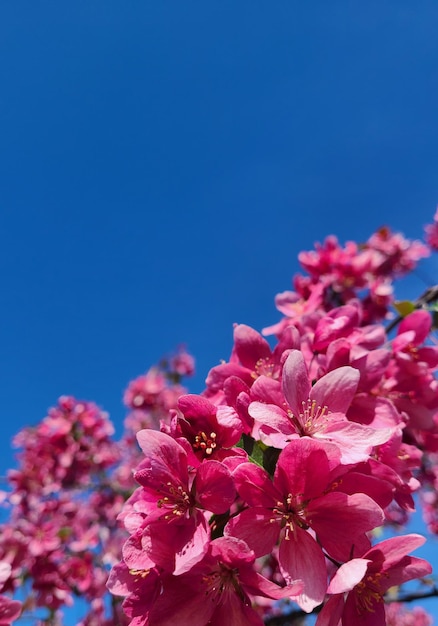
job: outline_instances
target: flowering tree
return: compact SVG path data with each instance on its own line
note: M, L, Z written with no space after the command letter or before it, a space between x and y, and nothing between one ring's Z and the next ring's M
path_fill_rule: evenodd
M425 242L411 241L385 227L372 235L365 244L340 243L333 236L298 258L306 274L294 276L293 290L278 294L275 301L282 320L260 332L243 324L235 324L230 359L211 368L202 394L188 394L181 381L194 372L194 359L183 349L129 384L124 399L129 411L122 439L116 443L108 416L92 403L64 396L38 425L17 434L18 468L10 471L4 499L9 516L0 529L0 625L23 622L30 615L39 625L61 626L64 609L80 598L87 607L79 626L193 626L303 624L308 614L316 613L316 626L427 626L432 620L422 608L409 609L408 600L436 595L429 562L410 554L426 540L418 534L400 534L417 506L421 506L428 532L438 533L438 348L434 334L438 288L433 285L413 302L397 302L394 296L394 282L414 270L419 260L438 248L438 210L432 223L425 228ZM418 589L404 587L416 579Z

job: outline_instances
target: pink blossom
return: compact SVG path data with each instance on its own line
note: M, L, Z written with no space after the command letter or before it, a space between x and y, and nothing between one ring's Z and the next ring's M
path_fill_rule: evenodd
M263 626L263 622L251 606L251 598L256 595L273 599L288 598L294 599L303 587L301 581L292 581L283 589L254 571L255 555L244 542L232 537L221 537L211 542L208 551L203 560L186 573L179 576L166 577L163 581L163 592L153 606L149 614L148 626L173 626L177 624L190 624L190 626L222 626L227 623L236 626Z
M280 538L279 559L280 568L286 580L301 578L304 582L304 589L297 601L304 610L309 611L322 602L325 594L327 573L322 546L330 556L337 560L344 560L361 547L363 551L370 545L365 533L383 523L383 510L366 495L357 493L351 496L337 492L327 493L331 478L331 469L339 464L339 453L334 445L330 451L312 439L289 442L280 454L276 467L273 482L263 469L251 463L242 463L233 474L239 494L249 506L230 520L225 529L226 535L232 535L244 540L254 551L257 557L269 554ZM312 530L316 537L309 533L308 529Z
M209 530L203 510L218 514L226 512L236 497L232 478L226 467L217 461L206 461L199 466L194 477L189 476L188 460L186 450L170 436L162 432L150 430L142 430L136 435L145 457L135 472L135 479L142 486L137 490L134 508L140 513L139 518L145 521L139 525L138 532L125 544L124 557L130 568L138 569L158 565L169 571L178 574L185 572L202 558L208 548Z
M367 459L374 445L380 444L389 439L393 430L389 428L375 430L350 421L345 416L356 391L359 379L359 371L349 366L340 367L326 374L311 386L303 356L300 351L293 350L286 359L283 369L282 390L287 403L286 408L277 405L254 402L249 406L249 414L260 424L260 436L276 447L283 448L289 440L299 437L311 437L323 442L336 444L341 452L342 463L356 463Z
M341 566L332 578L327 591L332 597L328 600L317 619L316 626L338 626L339 621L344 626L386 626L383 596L389 588L431 573L432 569L427 561L415 557L407 556L409 552L421 546L425 541L424 537L414 534L409 535L393 537L377 544L363 554L361 558L352 559Z

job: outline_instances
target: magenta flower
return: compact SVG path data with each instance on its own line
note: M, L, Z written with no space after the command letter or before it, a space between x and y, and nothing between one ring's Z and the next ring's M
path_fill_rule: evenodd
M291 581L288 586L282 588L268 580L254 570L255 555L244 542L232 537L221 537L211 542L208 552L202 561L196 565L189 571L179 576L164 577L163 582L163 591L150 611L148 626L173 626L177 624L195 626L221 626L228 624L235 626L263 626L263 621L251 606L251 596L260 596L273 599L289 598L293 599L302 589L302 581Z
M249 413L261 426L259 435L269 444L282 449L289 440L301 437L311 437L323 442L337 445L341 453L342 464L356 463L367 459L373 447L388 440L393 432L390 428L377 430L349 421L345 415L355 394L360 376L359 371L349 366L340 367L324 375L312 387L302 352L293 349L284 363L282 379L282 390L287 403L286 409L274 404L265 404L261 402L252 402L249 407Z
M365 533L382 524L384 518L383 511L369 496L357 493L351 496L338 492L326 493L331 480L331 468L339 463L338 450L332 445L330 458L326 449L319 443L310 439L291 441L279 456L273 482L263 469L251 463L244 463L237 467L233 475L239 495L250 506L230 520L225 529L225 533L243 539L258 557L271 553L279 540L279 567L286 581L300 579L304 581L304 590L297 600L302 609L309 612L323 601L327 586L327 572L323 547L332 558L341 561L347 560L358 548L360 554L371 545Z
M165 433L146 429L137 434L138 441L146 457L136 470L134 477L141 486L134 495L134 518L143 522L138 525L138 531L125 543L124 558L130 568L143 569L158 565L170 572L181 574L203 557L208 547L209 529L204 511L219 514L226 512L234 500L235 494L234 484L228 469L217 461L206 461L199 466L193 479L189 476L187 453L181 445ZM124 522L129 524L129 514Z
M419 547L425 542L425 538L416 534L409 535L394 537L381 542L370 549L360 558L353 559L343 564L337 571L330 583L327 593L334 594L325 605L317 619L316 626L338 626L339 622L343 626L386 626L383 596L389 588L431 573L432 569L428 562L419 558L408 556L409 552Z
M228 406L217 406L202 396L193 394L185 394L178 399L178 407L182 415L177 415L176 419L172 420L172 434L177 440L181 437L190 443L192 450L189 454L189 462L195 466L205 460L215 460L220 461L229 456L240 455L241 451L233 448L240 439L243 429L243 424L235 410Z

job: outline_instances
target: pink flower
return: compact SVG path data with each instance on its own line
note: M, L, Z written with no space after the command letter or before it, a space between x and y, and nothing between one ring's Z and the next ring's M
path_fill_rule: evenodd
M206 461L199 466L193 479L189 475L187 454L184 448L168 435L160 431L142 430L137 435L138 441L146 457L135 472L134 477L141 486L134 494L134 508L139 521L144 520L138 526L138 530L125 545L124 558L130 568L143 568L158 565L168 571L178 574L185 572L203 557L208 547L209 530L204 510L217 514L225 513L235 499L235 491L233 481L227 468L217 461ZM128 515L124 524L130 521Z
M235 410L231 407L222 405L218 407L202 396L190 394L180 396L178 406L182 414L172 420L171 429L171 434L177 439L181 436L190 443L192 449L189 454L191 465L198 465L205 460L216 460L221 461L228 456L240 455L240 451L232 448L236 445L240 438L244 427L241 420Z
M325 605L317 619L316 626L338 626L339 622L343 626L386 626L383 596L389 588L399 585L405 582L431 573L432 569L427 561L415 557L407 556L409 552L419 547L425 542L425 538L416 534L394 537L381 542L370 549L360 558L353 559L342 565L333 577L326 593L333 594Z
M339 464L339 455L334 445L329 456L326 449L319 443L310 439L289 442L279 456L273 481L263 469L252 463L242 463L233 474L239 494L249 507L230 520L225 529L226 534L235 536L245 541L258 557L269 554L280 539L279 563L282 574L286 580L303 579L304 589L296 601L305 611L310 611L324 600L327 583L327 573L323 548L333 558L339 561L348 559L350 554L362 547L362 552L370 545L365 533L382 524L384 519L383 512L373 500L364 494L357 493L351 496L337 492L326 493L331 481L331 469ZM316 534L316 541L308 529Z
M255 555L243 541L230 537L221 537L211 542L208 552L203 560L186 573L179 576L166 577L163 581L163 591L150 611L148 626L173 626L177 624L195 626L221 626L228 624L235 626L263 626L263 621L251 607L251 596L261 596L274 599L287 597L293 599L302 589L302 581L293 581L283 589L254 571Z
M292 350L286 360L283 368L282 389L287 405L285 409L277 405L254 402L249 405L249 414L260 424L260 436L271 446L282 448L292 439L299 437L311 437L323 442L337 445L341 453L341 460L344 464L360 462L367 459L373 447L388 440L392 433L390 428L377 430L349 421L345 415L355 394L360 376L359 371L349 366L340 367L326 374L311 386L303 355L299 350Z

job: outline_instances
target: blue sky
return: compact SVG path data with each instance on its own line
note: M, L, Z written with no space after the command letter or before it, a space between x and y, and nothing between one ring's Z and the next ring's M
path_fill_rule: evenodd
M208 369L230 353L233 322L246 323L259 329L280 319L273 303L274 294L289 288L292 275L298 270L296 255L333 232L342 240L363 240L384 223L416 239L438 205L438 38L438 6L435 1L303 2L292 1L150 2L99 0L28 2L17 0L0 6L0 261L1 265L0 390L1 475L12 463L9 440L22 426L37 422L62 393L93 400L110 413L120 433L125 412L120 399L127 382L182 342L197 358L197 375L190 390L201 391ZM412 282L413 297L425 289L424 281ZM424 267L432 279L437 269L436 259Z

